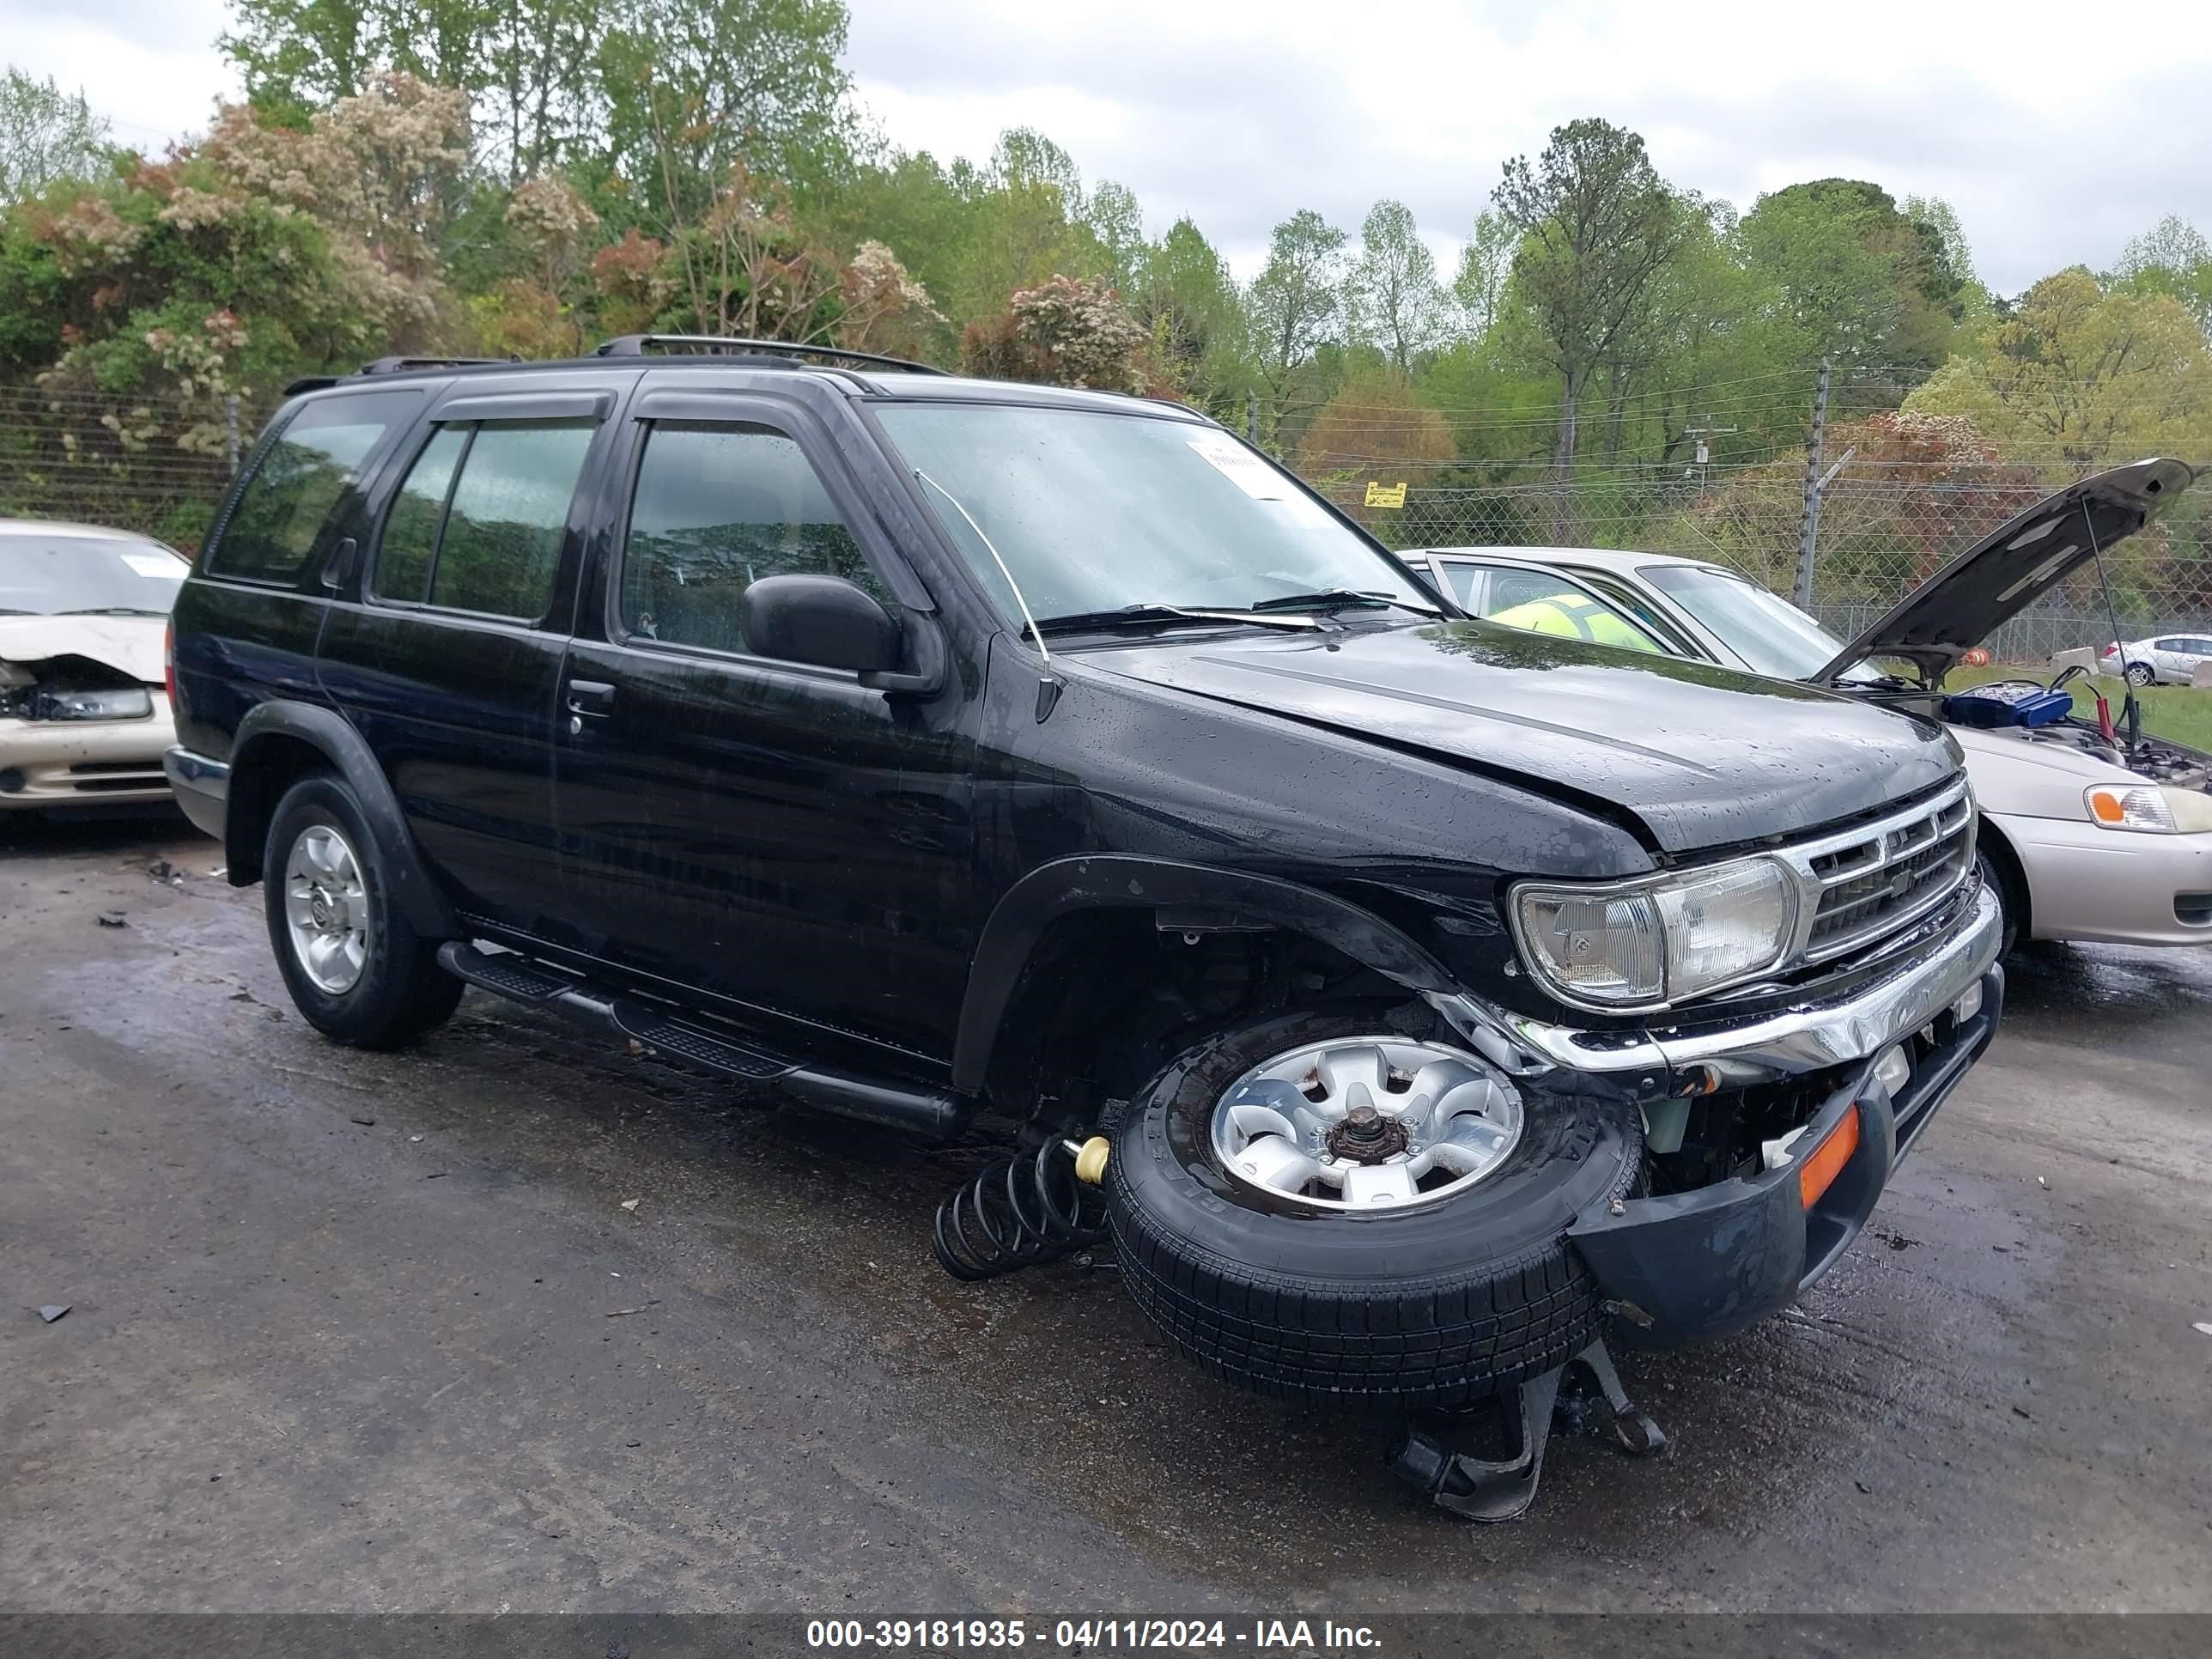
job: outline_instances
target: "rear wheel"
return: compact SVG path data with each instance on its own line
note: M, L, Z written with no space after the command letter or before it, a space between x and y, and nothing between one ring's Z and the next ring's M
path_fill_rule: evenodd
M2150 664L2137 661L2129 663L2125 671L2125 678L2130 684L2139 688L2148 687L2154 683L2154 670Z
M1127 1285L1139 1305L1200 1369L1235 1385L1300 1401L1416 1407L1465 1404L1563 1364L1600 1332L1598 1288L1564 1235L1583 1209L1627 1193L1641 1159L1641 1128L1592 1101L1548 1097L1517 1088L1418 1012L1388 1023L1373 1012L1310 1012L1240 1023L1173 1061L1120 1115L1108 1180L1109 1208Z
M296 1007L311 1025L337 1042L371 1048L395 1047L414 1040L449 1018L462 996L463 984L436 964L437 941L419 938L392 901L387 872L351 787L337 776L314 774L292 785L271 817L264 865L264 909L271 945Z

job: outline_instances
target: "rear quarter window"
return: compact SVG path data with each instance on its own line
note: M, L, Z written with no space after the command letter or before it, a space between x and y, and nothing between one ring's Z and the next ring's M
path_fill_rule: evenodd
M325 398L302 407L264 442L210 548L204 567L212 575L290 585L324 547L342 503L358 479L362 465L394 428L411 417L421 403L419 391L397 390Z

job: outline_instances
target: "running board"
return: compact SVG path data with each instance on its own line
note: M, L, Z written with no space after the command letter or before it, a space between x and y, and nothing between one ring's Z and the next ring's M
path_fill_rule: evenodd
M466 941L454 940L441 945L437 957L441 967L472 986L526 1005L556 1006L595 1018L641 1046L756 1085L769 1086L803 1107L939 1139L948 1138L963 1126L969 1113L951 1096L819 1069L678 1019L655 1005L601 989L581 979L563 975L515 953L486 951Z

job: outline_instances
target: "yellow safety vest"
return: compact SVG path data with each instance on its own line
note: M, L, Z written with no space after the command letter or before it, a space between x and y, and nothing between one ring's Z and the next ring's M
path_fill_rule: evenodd
M1649 639L1604 605L1575 591L1565 591L1545 598L1527 601L1489 616L1487 619L1502 624L1551 635L1649 652L1655 649Z

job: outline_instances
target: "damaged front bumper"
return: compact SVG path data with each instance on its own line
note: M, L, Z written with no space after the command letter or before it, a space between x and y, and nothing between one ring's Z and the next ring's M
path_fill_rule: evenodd
M98 806L165 801L170 793L161 762L162 750L173 741L173 729L166 698L157 690L150 692L151 714L114 720L27 720L0 715L0 809Z
M1832 1267L1865 1223L1896 1165L1992 1038L2002 1011L2004 976L1996 963L2002 921L1994 895L1976 891L1969 914L1871 984L1766 1013L1646 1031L1589 1032L1510 1015L1462 994L1431 998L1441 1014L1493 1062L1537 1090L1605 1088L1649 1103L1685 1092L1753 1087L1845 1067L1850 1080L1825 1097L1787 1151L1756 1173L1685 1192L1620 1200L1577 1217L1567 1231L1618 1314L1618 1339L1633 1346L1671 1346L1730 1334L1785 1307ZM1817 1149L1844 1146L1847 1116L1856 1143L1816 1188L1803 1174Z

